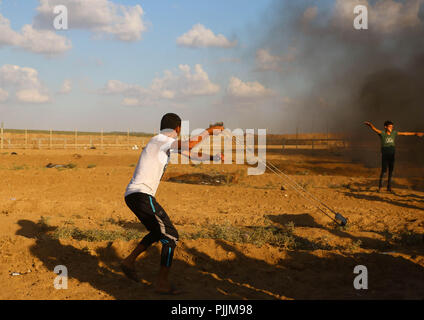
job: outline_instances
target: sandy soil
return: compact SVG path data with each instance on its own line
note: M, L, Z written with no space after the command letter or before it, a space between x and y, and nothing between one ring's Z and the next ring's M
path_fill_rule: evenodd
M143 233L144 229L124 203L124 190L131 177L140 151L81 150L74 150L5 150L0 156L0 286L0 299L282 299L424 299L424 193L423 170L398 161L394 186L395 194L376 193L378 169L351 162L337 154L324 151L290 151L268 155L268 159L287 172L310 192L349 218L348 228L338 227L292 190L279 177L268 171L262 176L247 176L245 165L171 165L164 179L189 173L232 174L237 180L221 186L197 185L163 181L159 187L157 199L169 214L182 238L176 251L171 279L185 291L181 296L169 297L155 295L152 287L159 264L160 245L154 246L138 260L137 267L143 280L138 284L125 278L119 268L120 260L132 250L138 240L113 239L105 240L66 235L66 230L96 230L101 233L114 232L128 236L137 231ZM228 231L257 227L264 232L270 228L287 233L287 242L276 244L270 241L260 244L234 237L234 241L228 241ZM53 272L56 265L66 265L70 276L67 290L56 290L52 284L57 275ZM368 269L368 290L354 290L355 265L365 265ZM205 232L212 226L226 226L224 239L208 237ZM77 165L70 169L44 168L48 163Z

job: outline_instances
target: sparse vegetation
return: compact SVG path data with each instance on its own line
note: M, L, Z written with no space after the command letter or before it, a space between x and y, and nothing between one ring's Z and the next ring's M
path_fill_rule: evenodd
M295 237L293 235L293 230L290 225L283 229L273 226L262 226L240 227L236 227L228 223L221 225L214 224L197 232L191 233L182 233L181 238L184 239L197 239L202 238L219 239L237 243L251 243L255 245L260 246L267 244L278 246L287 249L294 249L296 245Z
M49 222L50 218L51 217L47 217L41 216L37 224L42 232L47 232L49 230L50 226Z
M128 241L143 238L144 234L135 229L119 230L109 230L95 229L83 230L77 227L71 228L65 227L61 227L56 229L53 233L53 237L57 239L67 239L71 238L80 241L85 240L83 241L95 242L102 241L123 240Z
M422 244L423 239L423 235L415 233L415 232L405 229L406 230L402 230L399 234L394 235L393 238L394 242L402 245L403 246L411 246L418 245Z
M362 241L358 239L357 241L353 241L348 245L346 249L349 251L356 251L360 249L362 244Z
M11 170L24 170L29 168L25 165L13 165L15 166L11 167Z
M96 166L96 164L88 164L87 167L89 169L97 167Z

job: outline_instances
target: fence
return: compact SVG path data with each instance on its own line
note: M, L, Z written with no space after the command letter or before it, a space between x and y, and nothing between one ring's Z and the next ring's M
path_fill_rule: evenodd
M346 149L349 145L348 140L344 139L334 139L325 138L321 139L284 139L282 142L282 149L290 148L301 149L324 149L337 148L341 148Z
M132 133L128 129L126 134L118 133L104 133L103 130L99 133L82 132L80 133L76 130L73 132L64 132L60 131L56 132L52 130L46 131L12 130L5 130L2 125L0 131L0 149L137 149L142 148L148 143L149 135L136 133Z
M11 129L5 130L2 125L0 130L0 149L134 149L139 149L144 147L152 135L137 133L131 133L129 129L124 133L106 133L102 130L99 132L78 132L77 128L73 132L57 131L17 130ZM313 149L347 148L351 145L347 139L339 138L316 138L316 136L311 138L301 138L296 134L296 138L277 137L270 136L267 140L267 148L272 149ZM305 134L306 137L311 135Z

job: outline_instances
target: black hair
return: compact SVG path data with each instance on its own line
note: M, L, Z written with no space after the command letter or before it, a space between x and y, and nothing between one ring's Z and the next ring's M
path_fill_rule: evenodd
M388 120L384 122L384 127L395 124L391 121L389 120Z
M175 130L176 128L181 126L181 118L177 115L173 113L167 113L162 117L161 122L160 130Z

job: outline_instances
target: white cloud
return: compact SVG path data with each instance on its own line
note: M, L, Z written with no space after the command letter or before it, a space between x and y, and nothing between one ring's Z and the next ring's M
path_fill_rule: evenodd
M67 94L71 92L72 90L72 84L71 80L67 79L65 79L59 92L61 94Z
M39 0L40 3L37 9L38 13L34 19L34 25L40 28L51 29L54 16L53 8L58 5L63 5L67 7L69 20L68 18L69 29L82 29L91 31L97 35L110 35L121 41L137 41L141 39L143 33L147 28L143 18L144 11L140 5L129 6L116 4L112 1L106 0Z
M241 61L241 59L240 58L232 57L223 57L219 59L219 63L240 63Z
M134 98L124 98L122 102L123 105L128 106L136 106L140 104L140 101L138 99Z
M5 90L1 88L0 89L0 103L1 103L5 102L8 98L9 97L9 93Z
M256 81L254 82L244 82L236 77L231 77L227 90L227 94L231 97L236 98L243 98L241 99L250 98L260 98L269 97L275 94L273 91L264 87L262 84Z
M37 70L30 68L22 67L14 65L3 65L0 69L0 87L12 90L14 90L16 99L20 102L29 103L42 103L49 102L50 98L47 90L39 79Z
M27 89L23 90L20 90L16 92L16 96L18 100L18 101L28 103L44 103L49 101L50 99L48 95L46 94L41 93L38 89Z
M186 33L181 36L177 39L177 44L181 46L196 48L213 47L230 48L236 46L237 41L230 42L225 36L221 34L215 35L212 30L208 29L202 24L196 24Z
M158 77L153 79L150 87L146 88L136 84L129 84L116 80L109 80L106 85L100 93L120 95L124 96L123 105L147 105L156 104L162 100L177 100L186 99L198 96L203 96L216 94L220 89L219 85L212 83L209 78L207 73L203 69L201 65L196 64L193 71L189 65L179 65L179 72L175 73L171 71L165 71L163 77Z
M368 21L369 29L381 33L392 33L407 28L422 25L419 15L420 5L424 3L424 0L406 0L402 2L391 0L378 0L373 6L366 0L336 0L333 21L334 24L340 27L353 30L353 20L355 16L353 10L356 5L365 5L368 9Z
M0 14L0 46L9 46L23 49L35 53L49 55L55 55L63 53L72 48L70 40L49 30L39 30L35 29L30 25L24 25L21 30L18 32L12 29L9 20Z
M283 64L289 62L294 61L296 57L296 50L294 47L290 47L286 55L279 56L275 56L270 53L268 49L261 49L257 50L256 55L256 61L258 69L262 71L271 71L269 70L281 72L283 69Z
M304 23L308 23L313 20L314 20L317 15L318 11L318 9L315 5L315 7L309 7L305 10L302 18L302 22Z
M131 87L135 89L135 91L138 91L138 88L143 88L136 85L130 85L117 80L109 80L103 90L104 93L109 94L121 94L129 91Z

